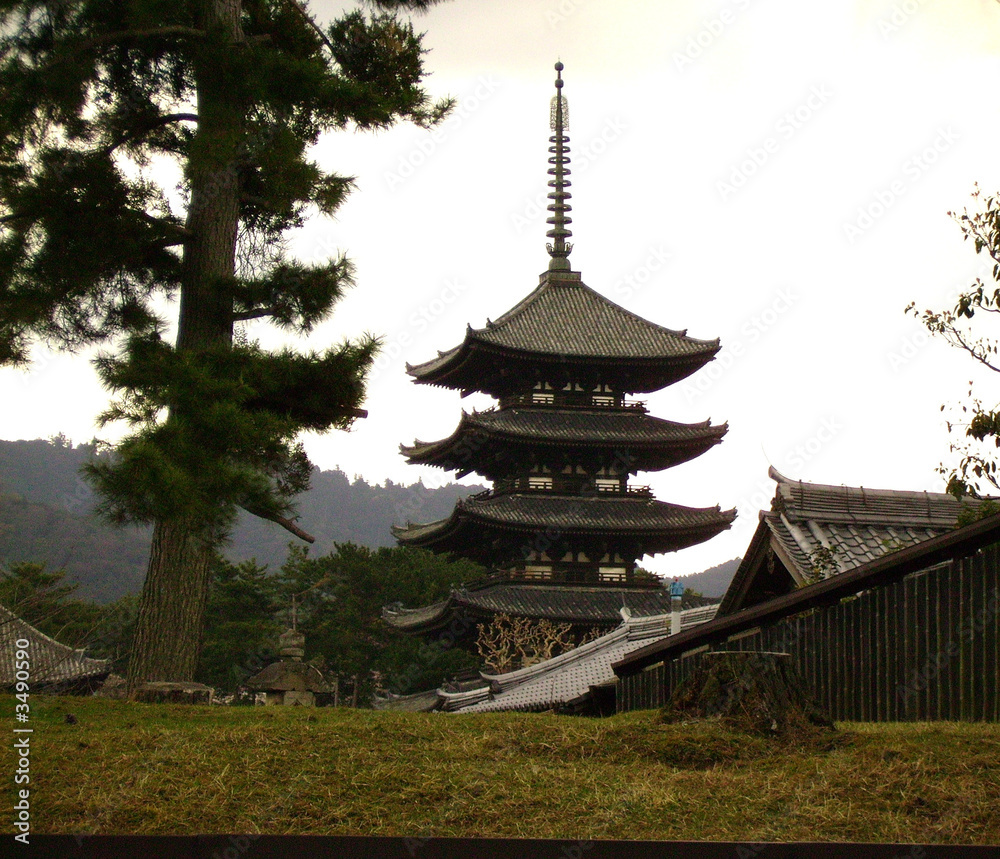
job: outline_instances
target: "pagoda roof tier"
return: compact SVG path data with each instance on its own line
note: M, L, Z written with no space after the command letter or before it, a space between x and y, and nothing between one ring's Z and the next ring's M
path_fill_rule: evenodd
M411 463L430 465L457 471L460 477L474 471L495 480L505 473L504 463L523 464L526 450L610 451L615 451L629 471L658 471L697 457L719 442L727 431L728 425L713 426L709 423L684 424L653 417L638 409L596 409L537 406L463 413L458 427L449 438L433 442L416 441L412 446L399 445L401 452Z
M491 579L455 589L446 600L411 610L398 605L382 609L382 617L390 626L410 634L426 634L447 627L459 616L470 616L480 621L488 621L499 614L563 623L620 625L622 620L622 607L626 608L632 617L663 615L672 610L670 592L662 587L633 588L618 586L555 585L538 583L516 583L505 580Z
M459 501L449 518L426 524L412 524L392 529L400 544L443 552L451 552L496 563L501 556L520 555L526 538L537 533L557 536L553 539L575 541L595 538L634 548L638 554L657 554L698 544L729 528L736 515L736 510L721 511L719 507L691 508L653 500L645 497L611 496L578 496L526 492L475 496Z
M511 309L479 330L469 326L462 344L420 365L407 365L407 371L415 381L469 392L480 391L499 397L549 376L592 375L629 393L657 391L686 377L708 363L720 348L719 340L699 340L655 324L619 306L582 283L579 272L548 271L542 274L539 287Z

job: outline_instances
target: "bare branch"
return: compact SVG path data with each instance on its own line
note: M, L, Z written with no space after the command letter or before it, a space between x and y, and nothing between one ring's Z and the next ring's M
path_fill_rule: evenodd
M949 330L942 332L946 338L954 338L954 342L961 348L968 352L972 357L993 371L1000 372L1000 367L993 364L982 355L976 351L975 346L968 344L962 336L961 332L956 327L951 326Z

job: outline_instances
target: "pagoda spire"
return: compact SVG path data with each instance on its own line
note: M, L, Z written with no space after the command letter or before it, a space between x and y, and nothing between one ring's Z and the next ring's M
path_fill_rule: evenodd
M567 202L572 195L567 190L571 183L568 178L569 149L567 132L569 125L569 114L567 102L562 93L563 81L560 74L564 67L560 61L554 65L558 75L555 81L556 93L551 102L550 115L550 127L554 134L550 138L549 175L553 177L548 183L550 189L548 210L552 215L546 222L553 227L545 234L554 241L546 245L550 256L549 271L570 271L570 266L568 258L573 246L565 240L573 234L567 227L573 221L568 215L572 208Z

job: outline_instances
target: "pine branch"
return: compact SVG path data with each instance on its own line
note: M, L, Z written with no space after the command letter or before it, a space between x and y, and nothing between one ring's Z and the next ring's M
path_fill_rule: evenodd
M335 53L334 47L323 31L300 3L296 0L286 0L287 4L295 10L311 29L313 29L325 46L327 47L331 54Z
M164 228L177 233L183 241L190 238L195 234L191 230L184 226L144 212L138 214L140 214L143 219L150 223Z
M234 313L232 317L233 321L236 322L258 319L275 315L277 312L277 307L270 307Z
M110 154L120 146L133 139L165 125L180 121L199 122L198 114L188 113L176 113L162 116L145 124L142 128L125 132L101 150L101 154Z
M293 521L277 514L266 513L258 509L253 509L241 504L242 509L260 518L276 523L297 537L310 544L315 543L316 538L298 527Z
M34 71L44 72L55 66L72 60L91 49L118 42L161 36L185 36L195 39L201 39L207 36L207 32L201 29L180 25L168 25L156 28L127 30L110 33L84 40L72 45L68 53L54 57Z

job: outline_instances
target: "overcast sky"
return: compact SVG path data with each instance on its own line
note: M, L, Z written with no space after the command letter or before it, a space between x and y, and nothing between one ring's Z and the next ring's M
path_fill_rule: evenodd
M377 136L345 133L324 140L316 155L325 167L357 177L358 190L336 220L311 223L293 240L297 256L314 261L346 249L358 265L358 286L306 344L319 348L366 330L384 337L384 351L371 378L366 418L350 432L305 438L315 463L378 481L444 483L451 475L406 465L397 445L449 436L464 409L488 406L489 400L411 384L403 369L460 343L468 322L478 328L530 293L546 266L544 205L553 63L562 59L571 119L573 266L600 293L658 324L723 341L719 357L693 377L647 399L652 414L672 420L729 422L723 445L665 474L638 476L666 502L739 509L735 528L702 546L644 561L664 574L692 572L741 554L773 493L768 464L797 480L882 488L942 490L936 468L949 449L940 405L959 402L974 378L984 401L996 402L996 378L978 373L968 358L925 336L906 304L942 308L986 268L946 212L967 206L976 181L988 194L1000 190L1000 109L993 93L1000 69L1000 4L993 0L879 0L818 4L789 0L503 0L452 0L415 19L426 37L430 92L459 99L455 114L433 133L406 125ZM92 423L106 400L85 356L57 356L40 347L31 372L0 370L0 437L40 438L62 431L78 442L102 434ZM353 4L314 0L311 7L322 21ZM280 336L257 324L248 330L266 346L282 342Z

